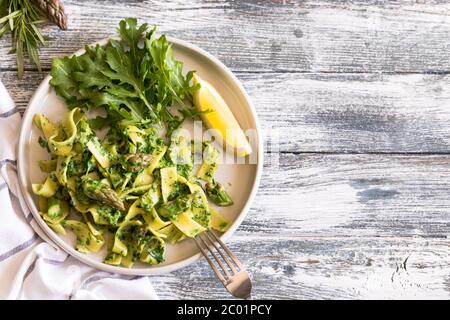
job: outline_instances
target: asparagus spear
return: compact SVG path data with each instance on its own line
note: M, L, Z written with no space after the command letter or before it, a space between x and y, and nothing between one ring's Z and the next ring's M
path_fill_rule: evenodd
M120 210L125 211L125 207L123 201L119 197L115 191L110 187L106 181L102 180L96 180L89 178L83 178L82 183L82 188L85 195L90 198L111 206Z
M152 160L152 155L141 153L138 153L134 154L128 154L123 157L126 162L127 169L132 170L130 171L136 172L141 170L148 166Z
M226 191L224 187L219 183L218 183L214 181L211 183L207 183L205 186L207 196L217 205L220 206L229 206L233 205L233 201Z

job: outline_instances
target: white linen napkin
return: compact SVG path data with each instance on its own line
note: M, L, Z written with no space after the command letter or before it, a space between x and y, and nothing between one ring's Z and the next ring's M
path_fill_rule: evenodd
M21 122L21 117L10 96L0 80L0 299L158 299L148 277L130 276L124 276L97 270L81 263L54 245L45 235L37 224L22 198L18 184L18 180L16 168L16 150Z

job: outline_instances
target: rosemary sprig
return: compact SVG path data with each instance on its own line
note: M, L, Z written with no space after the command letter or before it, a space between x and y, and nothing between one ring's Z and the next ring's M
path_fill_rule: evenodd
M7 32L11 33L12 47L11 53L16 53L18 76L21 79L24 73L24 57L26 51L30 61L41 71L41 66L39 58L39 48L47 45L46 39L39 30L39 25L47 21L45 14L36 4L33 0L0 0L0 40Z

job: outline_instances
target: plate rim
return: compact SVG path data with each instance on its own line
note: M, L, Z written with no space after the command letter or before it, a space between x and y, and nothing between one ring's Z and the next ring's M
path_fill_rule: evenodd
M58 236L44 221L36 210L33 210L35 204L29 191L25 186L25 182L27 178L24 171L27 164L27 160L25 154L25 147L26 143L29 138L29 132L25 132L23 123L26 121L32 121L32 115L30 115L30 105L34 104L39 92L49 83L51 76L49 72L44 78L34 92L28 103L22 119L22 124L20 130L17 155L17 169L18 173L20 190L29 210L40 227L54 244L79 261L96 269L118 274L129 275L157 275L172 272L192 264L202 257L201 251L188 258L166 265L159 265L149 266L145 268L127 268L119 266L113 266L92 259L87 255L79 252ZM246 217L253 202L259 187L262 174L264 149L263 151L263 141L259 119L252 101L250 97L239 79L217 58L203 49L189 42L169 36L165 36L170 43L186 48L206 57L231 79L233 83L237 86L244 98L247 102L254 121L257 135L257 146L258 150L256 172L255 177L252 184L250 193L240 213L233 222L229 229L220 236L221 240L225 241L231 237ZM93 43L90 45L105 45L112 37L108 37ZM81 48L70 56L84 54L85 49ZM33 206L29 204L33 202Z

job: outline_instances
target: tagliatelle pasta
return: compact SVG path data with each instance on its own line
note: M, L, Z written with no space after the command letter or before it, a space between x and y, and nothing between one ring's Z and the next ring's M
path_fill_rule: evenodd
M47 118L39 113L34 116L34 121L38 127L42 129L44 136L47 141L48 149L54 154L60 156L64 156L70 153L72 148L77 131L77 123L81 116L81 111L79 108L75 108L67 113L64 117L59 127L56 126Z
M54 180L56 180L54 175L49 175L42 184L33 184L32 187L33 192L38 195L44 197L49 198L53 196L56 192L58 187L56 181Z
M119 121L111 125L104 138L100 139L90 126L89 121L81 109L73 108L58 125L39 113L35 116L34 122L42 131L41 144L48 149L51 159L39 160L41 170L49 174L43 182L32 186L34 193L38 195L40 212L43 219L55 232L63 234L68 230L76 235L76 249L82 253L97 252L105 245L107 252L104 263L131 267L138 261L149 264L157 264L165 261L166 243L174 243L196 235L211 228L224 232L229 224L213 206L204 190L205 184L214 182L213 176L218 166L217 150L209 143L203 144L207 162L200 165L200 174L195 169L193 162L194 144L181 134L175 134L168 142L158 129L146 123L131 124L126 121Z

